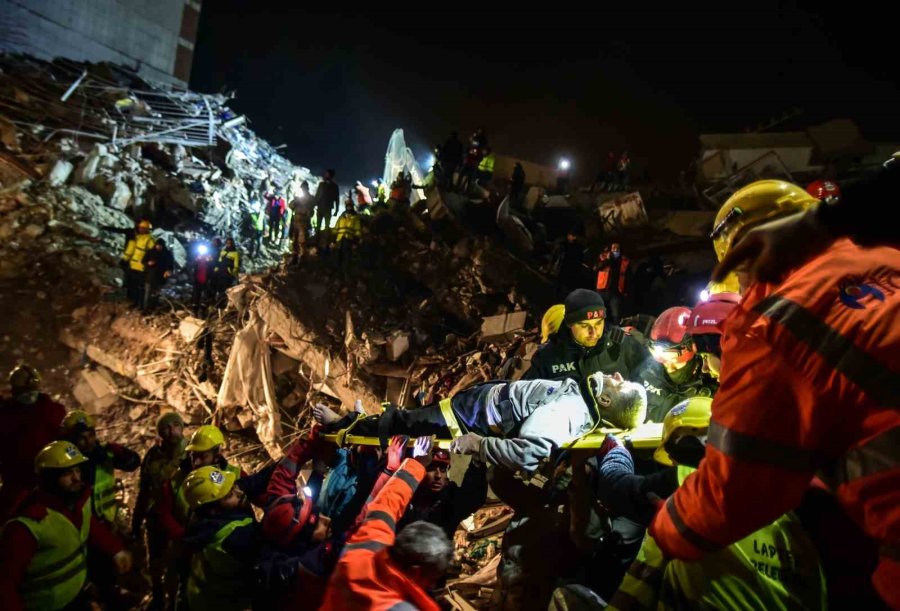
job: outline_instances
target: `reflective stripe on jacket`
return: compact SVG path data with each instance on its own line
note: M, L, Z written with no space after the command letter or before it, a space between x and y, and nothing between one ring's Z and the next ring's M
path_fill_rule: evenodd
M794 271L779 285L751 285L738 309L725 321L720 388L713 404L706 455L698 471L666 503L653 520L650 531L667 556L693 560L740 539L796 506L815 472L822 471L845 510L880 547L882 556L872 580L878 592L891 607L900 608L900 445L900 251L885 247L864 249L847 240L839 240L822 253Z

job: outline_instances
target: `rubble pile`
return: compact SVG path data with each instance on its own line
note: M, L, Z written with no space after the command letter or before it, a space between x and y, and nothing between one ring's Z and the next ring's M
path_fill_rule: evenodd
M261 140L227 106L223 95L204 95L164 88L144 81L126 69L108 64L84 64L63 60L48 62L7 54L0 61L0 279L23 274L24 262L53 257L52 263L68 261L56 253L74 254L93 276L105 281L102 263L113 263L124 244L123 236L138 218L149 217L156 223L155 236L167 238L179 266L185 266L192 241L214 236L232 236L246 247L250 234L250 216L257 204L250 194L272 184L287 194L303 179L316 183L305 168L296 167ZM263 247L261 256L249 263L262 269L279 261L280 253Z

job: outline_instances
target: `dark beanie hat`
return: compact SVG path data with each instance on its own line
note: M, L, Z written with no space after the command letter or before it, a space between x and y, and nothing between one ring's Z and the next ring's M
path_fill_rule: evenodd
M588 320L605 319L606 315L605 305L603 299L597 292L585 289L576 289L569 294L564 301L565 311L564 321L568 326L581 321Z

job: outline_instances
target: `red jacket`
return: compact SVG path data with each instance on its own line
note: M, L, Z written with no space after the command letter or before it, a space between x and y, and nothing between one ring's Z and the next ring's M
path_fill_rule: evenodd
M7 611L19 611L25 608L17 590L24 578L25 572L38 548L37 542L29 530L19 522L11 522L4 526L0 538L0 557L4 569L0 573L0 609ZM73 510L66 507L59 498L42 491L38 491L24 501L14 516L24 516L36 520L42 519L46 516L48 507L62 514L79 530L82 526L82 509L85 503L89 501L91 494L90 486L86 488ZM122 543L102 520L92 514L88 538L88 544L92 550L111 557L124 549Z
M65 415L65 408L45 394L40 394L36 403L32 405L21 404L12 399L5 399L0 407L0 417L4 423L0 430L0 478L4 482L0 489L0 525L12 513L16 506L27 494L36 482L34 474L34 458L46 445L60 438L61 423Z
M394 526L404 513L418 485L425 476L425 469L419 462L408 458L368 507L366 520L349 541L331 579L321 611L351 611L356 610L387 611L405 602L421 611L439 611L438 605L423 589L406 576L390 557L388 549L395 541Z
M886 247L865 249L841 239L823 253L796 270L779 286L754 284L745 295L741 306L725 321L720 386L714 402L705 460L658 512L649 531L667 555L694 560L704 553L741 539L796 506L816 471L821 472L848 515L879 545L881 557L872 582L890 607L900 607L900 408L900 251Z
M596 291L604 291L608 289L609 278L610 274L610 267L617 261L607 255L607 258L601 259L597 275L596 286ZM631 261L626 256L620 256L619 261L620 266L617 286L619 294L623 295L627 295L626 284L627 271Z

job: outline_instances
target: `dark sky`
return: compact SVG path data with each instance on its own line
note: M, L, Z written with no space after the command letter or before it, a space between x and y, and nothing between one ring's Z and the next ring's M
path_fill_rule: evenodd
M454 11L437 12L428 5L365 14L355 11L266 8L284 3L213 0L204 2L192 74L192 88L206 92L237 91L234 109L248 115L255 130L274 144L287 143L287 157L317 172L333 166L341 183L380 175L388 137L399 126L419 159L454 128L466 135L483 124L495 151L551 165L563 154L571 157L580 178L591 178L607 151L628 149L638 168L656 178L671 178L687 166L696 150L698 133L742 131L796 108L803 109L800 126L842 116L856 120L869 140L900 140L900 79L894 58L895 20L858 4L841 3L838 10L787 2L758 2L753 10L700 9L700 3L683 2L665 10L651 8L655 3L627 3L640 9L613 9L604 1L591 11L576 9L576 3L543 3L540 11L487 12L488 3L465 7L458 3L445 4Z

